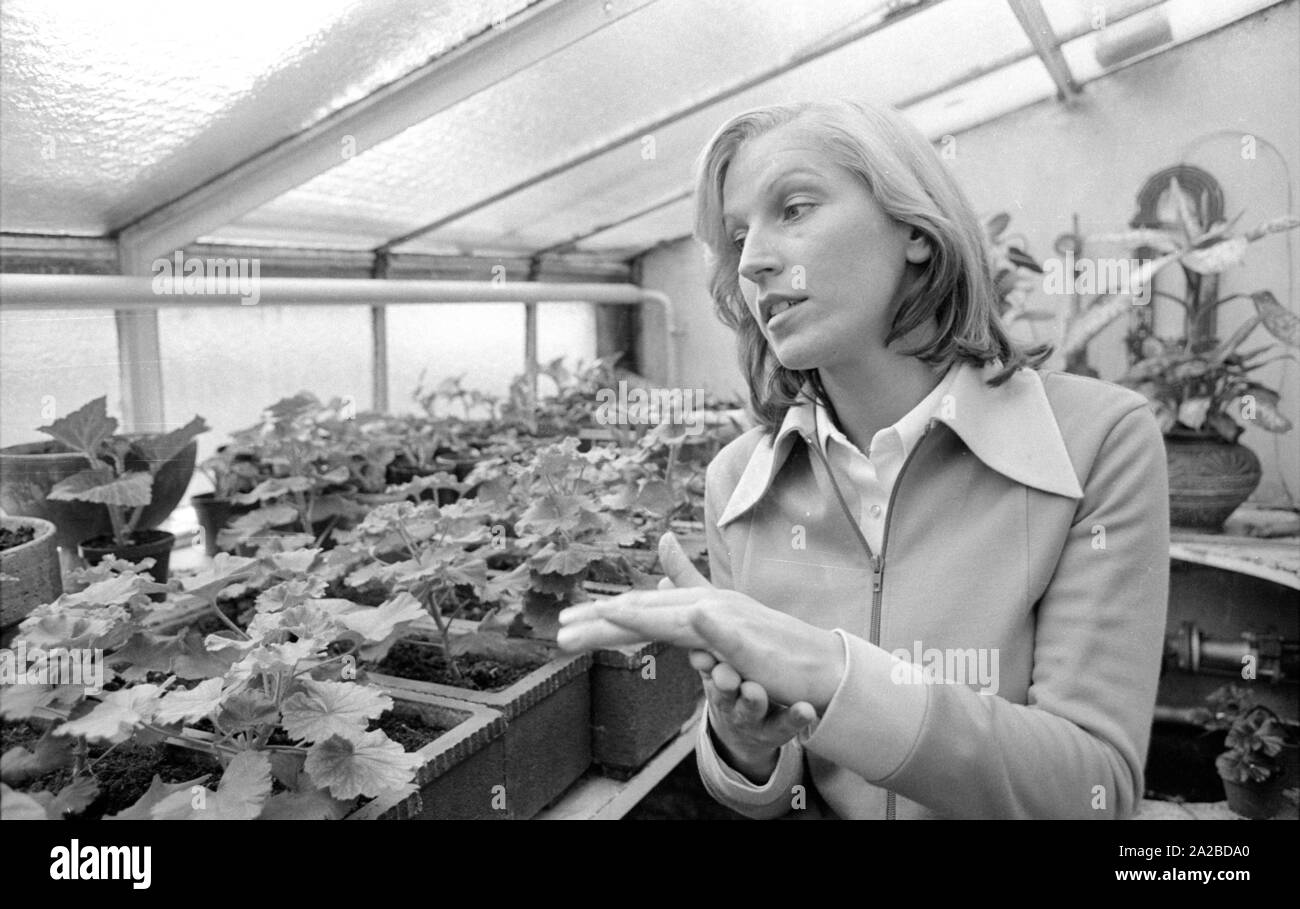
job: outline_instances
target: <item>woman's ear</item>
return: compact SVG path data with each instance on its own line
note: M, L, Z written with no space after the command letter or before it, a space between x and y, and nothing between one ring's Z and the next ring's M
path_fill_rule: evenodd
M908 262L914 264L921 264L929 260L931 253L931 248L929 240L919 228L913 227L906 247L906 257Z

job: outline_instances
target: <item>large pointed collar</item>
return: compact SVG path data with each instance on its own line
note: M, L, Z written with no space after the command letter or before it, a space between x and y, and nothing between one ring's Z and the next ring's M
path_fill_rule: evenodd
M997 388L989 386L986 381L1003 368L998 360L980 366L958 361L951 388L929 421L947 424L985 465L1018 483L1078 500L1083 494L1038 372L1022 367ZM720 527L740 517L763 498L795 443L815 444L814 405L809 401L792 406L775 436L767 435L759 441L718 521Z

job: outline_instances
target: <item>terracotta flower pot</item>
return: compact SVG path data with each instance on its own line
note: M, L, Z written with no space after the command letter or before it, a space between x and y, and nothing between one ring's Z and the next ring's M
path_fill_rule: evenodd
M1172 433L1165 438L1169 480L1171 526L1218 532L1228 517L1251 495L1260 482L1261 466L1256 454L1245 446L1194 433Z
M11 515L38 517L52 522L56 527L55 544L71 551L82 541L111 532L111 523L107 506L87 502L48 500L48 493L58 482L89 467L84 456L69 450L60 443L51 440L11 446L0 449L0 506ZM151 504L144 508L138 529L155 529L164 522L180 502L192 478L197 452L197 442L192 441L159 469L154 479ZM127 457L127 470L145 470L145 464L134 457Z
M0 644L7 642L15 627L35 606L55 601L63 592L59 558L55 542L56 528L52 523L38 518L26 517L4 517L0 522L4 528L14 531L21 527L32 526L37 531L33 539L18 546L0 551L0 575L5 576L0 582Z

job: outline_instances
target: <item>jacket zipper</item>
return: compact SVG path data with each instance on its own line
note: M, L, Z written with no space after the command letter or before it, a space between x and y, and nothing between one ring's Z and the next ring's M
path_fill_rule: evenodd
M805 436L804 440L817 454L826 470L839 503L855 534L868 555L872 568L872 609L869 641L878 647L880 643L883 577L888 540L888 533L893 514L894 501L906 469L928 436L935 421L931 419L927 424L926 430L905 459L891 489L887 505L885 525L882 532L881 551L878 556L874 553L861 530L858 520L852 513L840 489L828 460L818 445ZM885 820L896 820L896 794L887 789L887 796Z

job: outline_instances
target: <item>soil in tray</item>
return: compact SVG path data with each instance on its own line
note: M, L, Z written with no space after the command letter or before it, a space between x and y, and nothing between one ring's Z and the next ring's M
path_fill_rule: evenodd
M519 664L505 663L486 657L473 654L464 654L455 659L461 675L459 679L448 664L440 649L431 643L405 640L396 643L385 658L373 668L378 672L416 681L439 683L472 690L493 692L503 690L542 664L538 662Z
M32 541L35 537L35 527L30 525L24 525L15 529L7 528L0 528L0 551L19 546Z
M369 731L381 730L387 734L389 738L401 745L406 752L417 751L454 727L431 721L413 711L401 710L389 710L370 723Z
M212 787L222 768L216 758L200 752L160 744L145 746L126 743L114 747L96 746L90 749L91 770L99 788L98 796L77 818L95 820L121 812L137 802L147 791L156 773L167 783L184 782L208 775L204 785ZM0 734L3 750L19 745L32 749L43 733L43 728L34 722L4 723ZM56 794L73 779L72 767L64 767L13 787L20 792L49 791Z

